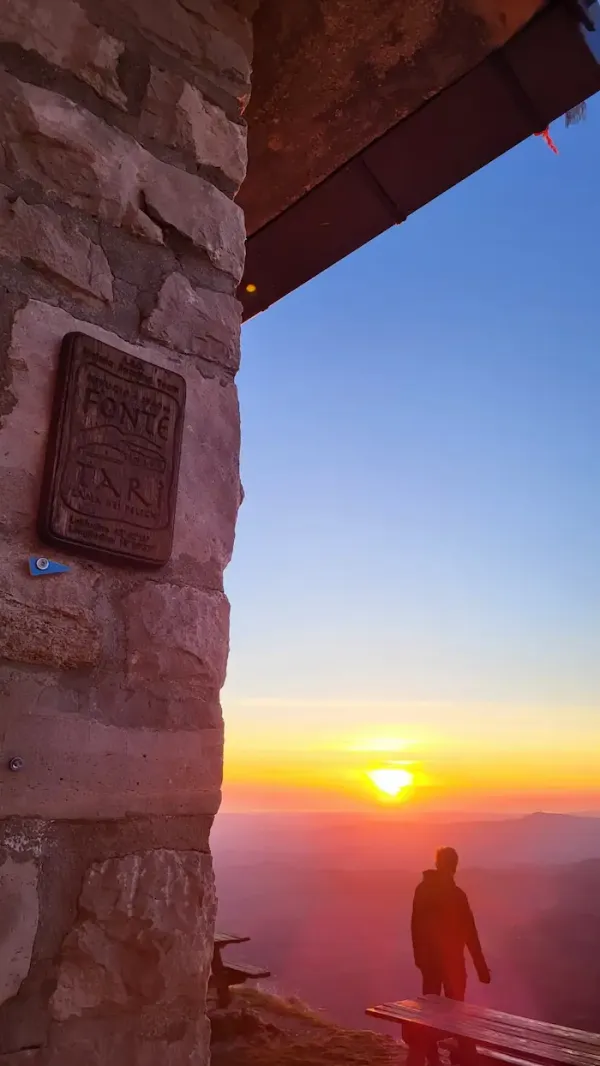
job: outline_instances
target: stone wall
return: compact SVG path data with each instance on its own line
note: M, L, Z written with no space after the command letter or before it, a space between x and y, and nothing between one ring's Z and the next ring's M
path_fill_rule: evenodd
M43 1066L205 1066L209 1058L205 995L216 906L208 838L219 802L222 767L222 721L219 699L228 652L228 604L223 591L223 572L230 558L240 497L238 404L234 380L239 361L240 308L234 294L243 269L245 221L234 199L246 169L246 132L242 114L250 92L251 31L244 4L219 0L4 0L0 25L0 966L0 1064ZM173 554L167 567L151 572L109 565L43 547L35 534L38 503L60 342L71 331L83 332L185 376L187 398ZM42 554L70 565L70 573L32 579L27 557ZM18 773L7 766L17 756L24 764Z

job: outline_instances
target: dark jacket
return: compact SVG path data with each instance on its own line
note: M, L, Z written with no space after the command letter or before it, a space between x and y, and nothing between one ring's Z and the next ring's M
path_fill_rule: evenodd
M464 965L465 947L469 950L479 977L485 975L487 970L474 919L466 894L455 883L453 877L435 870L427 870L416 890L413 905L411 929L415 964L422 971L433 969L442 971Z

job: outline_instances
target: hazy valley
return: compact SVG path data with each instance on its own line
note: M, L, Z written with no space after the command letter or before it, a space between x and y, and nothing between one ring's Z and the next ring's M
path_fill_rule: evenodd
M418 992L418 975L413 966L409 932L410 909L415 885L439 844L452 843L461 852L460 884L468 891L493 975L493 984L484 990L472 975L467 998L516 1013L598 1030L600 1024L600 818L535 815L520 819L444 824L349 815L317 815L223 814L217 819L213 841L220 905L219 926L250 935L253 942L239 953L272 969L272 988L299 996L344 1024L365 1027L364 1008L378 1001L410 997Z

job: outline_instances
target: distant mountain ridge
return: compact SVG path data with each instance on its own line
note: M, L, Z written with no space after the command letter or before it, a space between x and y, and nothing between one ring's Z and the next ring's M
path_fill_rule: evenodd
M590 858L600 858L600 816L574 815L538 812L509 819L447 822L365 814L249 814L223 813L217 817L212 838L215 853L243 865L257 855L264 858L266 841L269 856L277 859L310 854L319 865L324 865L329 855L336 854L335 868L375 867L380 868L422 868L430 863L436 848L443 844L451 844L459 850L462 866L508 867L525 863L542 864L571 863Z

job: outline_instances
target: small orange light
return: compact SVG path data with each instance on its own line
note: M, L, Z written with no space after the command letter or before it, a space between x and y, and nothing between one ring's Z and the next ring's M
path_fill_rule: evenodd
M257 286L252 283L248 283L245 288L247 293L252 294L256 292L257 290Z

